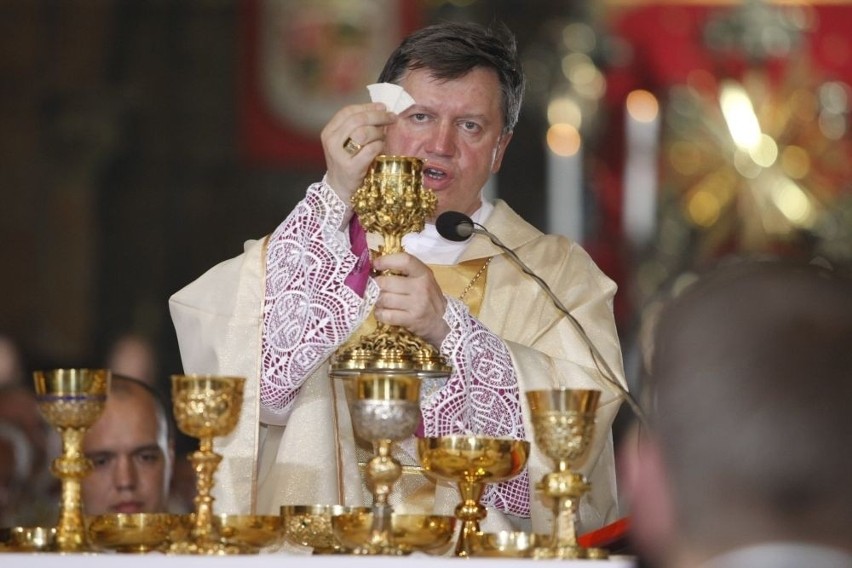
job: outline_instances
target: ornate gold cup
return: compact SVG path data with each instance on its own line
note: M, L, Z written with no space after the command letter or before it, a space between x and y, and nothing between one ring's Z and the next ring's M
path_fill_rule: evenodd
M189 554L237 554L242 552L238 546L220 541L214 523L211 490L213 486L213 476L223 456L213 452L213 437L228 435L238 423L242 402L245 378L202 375L172 375L172 394L175 419L178 427L183 433L199 439L199 449L190 456L196 475L196 488L194 524L187 541L173 543L170 552Z
M91 462L84 456L82 446L85 433L103 412L111 377L110 371L105 369L57 369L34 372L35 390L40 411L48 423L58 430L62 440L62 456L54 460L51 469L52 473L61 480L62 490L58 524L56 530L56 548L62 552L77 552L93 550L86 535L81 498L81 481L92 468Z
M94 516L88 519L88 535L93 545L98 548L125 553L142 553L167 550L173 540L184 540L189 529L181 516L164 513L135 513L133 514L107 514Z
M369 512L369 507L349 507L341 505L282 505L280 509L285 539L292 544L313 548L313 554L335 554L347 552L334 534L332 524L332 519L337 516L358 511Z
M355 550L355 554L402 554L407 552L394 545L390 528L392 509L388 502L388 498L396 482L402 474L402 467L399 461L392 456L393 443L406 439L414 433L421 419L419 403L420 379L412 375L392 374L370 374L364 373L351 380L354 391L350 405L350 412L353 428L357 436L373 443L375 456L367 463L365 473L366 483L373 496L372 517L372 529L369 540L361 547Z
M531 443L526 441L478 436L452 435L433 438L423 438L418 441L419 457L423 468L437 477L456 482L463 501L455 508L455 515L463 523L455 551L455 556L468 557L472 555L471 538L480 532L480 521L486 517L487 511L480 501L486 484L506 481L520 474L527 462Z
M383 235L384 242L378 251L379 255L391 254L403 251L402 238L407 233L423 231L425 220L434 213L437 201L433 192L423 187L422 180L423 161L414 157L380 155L375 159L362 185L352 197L352 207L366 231ZM406 329L378 322L375 331L342 346L332 359L331 374L341 376L370 372L413 372L421 376L449 376L451 370L435 348Z
M595 415L601 393L597 390L571 389L534 390L526 393L531 412L535 440L540 449L557 464L556 471L546 474L537 486L538 490L551 499L553 516L552 532L549 546L537 547L532 554L537 558L607 558L607 552L601 549L585 548L578 545L576 533L576 520L578 501L591 488L584 476L576 472L587 460L594 432Z
M406 554L414 551L433 552L447 546L453 536L456 519L450 516L392 513L387 524L397 553ZM335 537L344 547L358 550L363 542L368 541L374 533L375 517L373 512L368 509L360 509L332 517L332 525Z

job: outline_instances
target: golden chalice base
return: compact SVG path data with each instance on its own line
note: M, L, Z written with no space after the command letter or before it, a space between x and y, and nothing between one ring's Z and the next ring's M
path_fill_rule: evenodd
M357 512L370 512L370 507L350 507L339 505L284 505L279 509L282 519L284 538L292 544L313 548L313 554L334 554L348 552L335 537L332 525L332 518L343 514Z
M471 536L470 541L471 557L494 557L517 558L528 558L533 557L533 552L540 547L548 547L550 540L549 535L521 532L505 531L494 533L477 533Z

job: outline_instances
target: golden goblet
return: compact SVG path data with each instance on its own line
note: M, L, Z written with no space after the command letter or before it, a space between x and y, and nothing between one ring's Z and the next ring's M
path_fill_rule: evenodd
M471 537L480 532L480 521L487 516L486 508L480 503L485 484L506 481L520 474L527 462L531 443L526 441L479 436L451 435L440 437L418 439L418 449L421 464L425 470L440 478L456 482L460 490L462 501L455 509L455 516L464 523L455 549L455 556L471 557Z
M107 514L94 516L88 519L88 535L93 545L98 548L126 553L142 553L167 550L173 539L183 540L186 536L187 528L180 516L166 513L136 513L132 514Z
M403 251L402 238L405 234L423 231L426 219L434 213L438 200L432 191L424 187L422 182L423 160L415 157L381 155L376 157L363 182L352 198L352 206L362 225L369 232L381 234L384 241L378 252L380 256ZM451 370L435 348L406 329L378 322L374 331L342 346L332 359L331 374L337 376L355 375L364 372L408 372L423 376L447 377Z
M92 550L85 531L81 497L81 481L93 467L83 453L83 439L87 430L103 412L111 377L110 371L105 369L56 369L34 372L34 380L39 410L49 424L58 430L62 440L62 455L53 461L51 468L52 473L61 480L62 489L58 524L56 532L56 546L60 552L78 552Z
M536 548L532 556L539 558L606 558L607 554L605 550L585 548L578 545L576 534L576 521L578 500L591 488L584 476L576 472L585 462L588 457L594 431L595 415L601 392L597 390L575 389L552 389L548 390L527 391L526 395L530 407L535 440L540 449L557 464L556 471L546 474L536 488L552 500L553 521L550 545Z
M220 541L225 546L237 548L241 554L251 554L258 553L261 549L278 543L282 537L282 520L280 515L238 515L221 514L213 516L213 525Z
M427 552L440 549L449 543L454 533L455 518L448 516L392 513L387 526L391 534L393 544L400 553L405 554L415 551ZM331 517L334 536L345 547L357 550L363 542L369 541L374 531L374 513L368 509L361 509Z
M285 539L292 544L313 548L313 554L333 554L346 552L339 541L335 538L332 526L333 517L344 514L359 511L367 512L371 509L364 507L349 507L341 505L282 505L280 509Z
M175 419L179 429L186 434L199 439L199 449L190 456L196 475L196 492L193 528L187 541L173 543L169 551L176 553L199 554L237 554L242 551L237 546L219 541L213 522L213 498L211 494L214 473L223 457L213 451L213 437L228 435L238 422L243 396L244 378L203 375L172 375L172 394Z
M413 375L393 374L373 374L363 373L349 383L355 390L350 396L350 413L354 430L357 436L373 443L375 456L367 463L365 474L366 485L373 495L372 516L373 528L369 539L362 547L355 550L355 554L402 554L406 552L394 545L390 528L392 509L388 502L388 498L396 482L402 474L402 467L399 461L392 456L393 443L407 438L415 432L421 418L419 404L420 380Z

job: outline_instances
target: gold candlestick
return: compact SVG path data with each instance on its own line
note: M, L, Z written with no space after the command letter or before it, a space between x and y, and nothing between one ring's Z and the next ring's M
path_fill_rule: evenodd
M83 439L87 430L97 419L103 411L109 389L111 374L108 369L57 369L45 371L37 371L33 374L39 410L49 424L58 430L62 440L62 455L55 459L51 467L52 473L61 480L62 489L58 524L56 530L56 547L61 552L80 552L92 550L85 529L81 496L81 480L92 470L92 465L82 452Z
M587 460L594 432L595 414L601 392L597 390L569 389L554 389L550 390L528 391L526 395L531 411L535 440L540 449L558 465L556 471L546 474L536 488L552 501L553 523L549 546L539 547L533 551L533 558L607 558L607 552L601 549L585 548L578 545L576 533L576 517L579 499L591 488L584 476L576 472Z
M190 456L196 475L197 494L195 498L194 524L188 541L174 543L170 548L172 553L195 554L237 554L241 552L239 547L222 541L214 526L213 503L214 499L211 495L214 474L222 457L213 451L213 437L228 435L237 424L242 404L244 378L201 375L172 375L172 390L174 413L178 427L183 433L199 439L199 449Z

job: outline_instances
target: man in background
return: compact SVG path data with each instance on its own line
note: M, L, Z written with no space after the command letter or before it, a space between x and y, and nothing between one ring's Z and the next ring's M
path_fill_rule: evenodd
M698 280L662 310L656 331L647 386L650 430L640 431L635 442L624 441L620 480L631 506L633 540L638 551L651 565L669 567L852 567L852 431L849 410L852 394L852 282L817 266L761 261L745 261L725 266Z
M82 481L82 494L85 513L91 515L114 513L155 513L168 511L169 494L174 458L174 438L168 410L158 393L145 383L122 375L113 375L109 393L103 414L86 433L83 446L85 455L92 461L94 468Z

